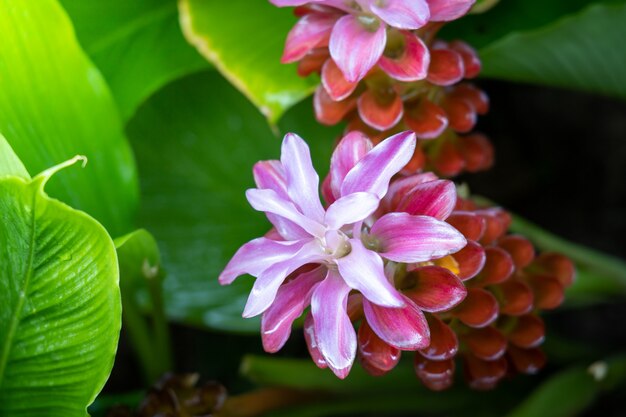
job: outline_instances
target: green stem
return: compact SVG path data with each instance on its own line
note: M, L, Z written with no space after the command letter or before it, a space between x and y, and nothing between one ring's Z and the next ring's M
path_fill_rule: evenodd
M123 311L122 317L123 321L123 325L140 362L144 378L148 384L152 383L161 375L161 368L155 358L154 351L149 329L144 318L138 310L128 289L123 284L121 287Z
M159 268L159 272L153 277L147 277L149 291L152 303L152 319L153 331L156 347L157 357L160 367L163 371L172 370L172 358L171 354L169 329L165 313L162 291L162 269Z

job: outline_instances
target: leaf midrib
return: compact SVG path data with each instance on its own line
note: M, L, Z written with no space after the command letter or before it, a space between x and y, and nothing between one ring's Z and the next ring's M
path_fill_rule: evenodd
M4 375L8 361L10 349L12 347L13 341L19 322L19 316L21 313L30 281L32 276L35 248L35 219L37 196L37 191L34 191L32 199L31 228L30 245L28 258L23 285L20 292L20 296L12 318L7 336L2 347L2 355L0 358L0 387L2 386Z

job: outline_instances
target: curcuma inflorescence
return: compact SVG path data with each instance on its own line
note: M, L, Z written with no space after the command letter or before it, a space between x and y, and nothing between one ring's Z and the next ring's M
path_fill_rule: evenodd
M338 141L331 160L329 175L320 183L305 142L294 133L285 135L280 160L258 162L253 169L257 187L245 193L254 210L265 212L273 227L267 234L240 247L218 279L226 285L245 273L256 277L243 317L262 315L262 337L265 350L273 353L284 347L296 319L304 314L304 335L312 360L321 368L329 368L340 378L346 378L356 358L371 375L384 375L400 363L402 352L412 351L416 376L430 389L441 390L452 386L457 367L462 369L471 388L491 389L506 375L537 372L547 360L540 349L546 332L539 311L558 307L575 275L572 261L557 253L536 254L533 245L525 237L509 233L511 216L502 208L478 206L469 196L460 195L450 178L464 170L473 172L489 168L493 160L492 146L482 134L471 134L477 115L486 113L490 104L485 92L463 80L477 77L482 64L472 47L461 41L446 42L435 38L442 25L467 13L474 1L271 0L277 6L294 6L299 20L287 37L283 62L299 62L298 72L305 76L317 71L322 78L313 100L318 121L327 125L347 121L345 135Z

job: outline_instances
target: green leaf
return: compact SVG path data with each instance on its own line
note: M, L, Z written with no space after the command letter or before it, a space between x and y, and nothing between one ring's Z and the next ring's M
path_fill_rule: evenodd
M123 324L129 336L143 369L146 382L151 385L164 373L172 370L168 328L164 313L162 290L162 271L160 253L154 237L143 228L115 240L120 266L120 284L124 309L123 314ZM141 313L141 298L144 304L148 304L152 315L152 327L148 325Z
M626 74L623 70L626 65L626 54L621 52L626 34L626 4L618 5L595 5L574 16L568 17L548 26L530 32L514 33L484 48L479 51L484 64L483 76L520 82L526 82L593 92L615 97L626 98Z
M602 389L614 389L626 379L626 356L621 355L605 361L599 361L586 368L582 367L575 367L556 374L541 385L506 417L568 417L580 414L593 403Z
M121 322L121 311L117 259L113 243L105 229L91 217L47 196L42 189L49 176L73 160L45 172L29 181L16 177L0 178L0 293L4 297L0 307L0 415L7 417L21 416L28 417L82 417L87 415L86 408L94 399L103 386L111 370L117 346Z
M161 87L174 79L207 67L208 63L186 42L180 29L176 0L136 0L132 1L120 0L60 0L75 25L78 38L85 50L106 78L124 120L128 119L142 102Z
M526 32L546 26L565 16L579 12L590 4L589 0L548 1L544 0L534 0L514 1L508 0L498 1L493 5L494 0L477 1L472 10L482 13L482 9L489 6L495 6L483 14L470 14L459 20L446 24L439 35L446 39L461 39L469 43L474 47L480 49L492 44L513 32ZM597 0L593 3L616 4L622 4L625 0Z
M1 0L0 5L0 26L2 30L2 46L0 50L0 129L29 172L37 172L76 154L84 154L92 161L84 171L69 170L61 173L50 182L48 190L51 195L87 212L105 225L112 234L120 234L130 229L133 222L138 196L137 178L131 150L122 133L122 125L115 106L104 80L82 51L74 36L71 24L61 7L53 0L30 1L26 0L11 1Z
M0 177L7 175L12 175L26 179L30 179L30 175L19 158L17 156L4 136L0 132Z
M217 277L237 248L249 240L261 236L269 230L270 224L261 213L255 212L246 201L244 191L253 186L252 165L259 160L280 158L280 141L254 107L216 72L206 72L182 79L164 88L141 107L128 126L128 134L136 151L142 187L141 225L151 231L158 241L167 275L164 281L165 304L170 318L189 323L237 331L258 331L259 320L244 320L240 316L253 280L249 277L241 277L233 285L222 287L217 283ZM318 167L321 176L327 170L332 143L341 128L326 128L315 123L311 103L307 101L296 107L283 118L282 126L293 128L310 143L315 161L324 161Z
M234 85L272 122L276 122L287 109L310 94L317 84L317 80L311 78L305 79L298 76L294 65L284 65L280 63L284 42L289 31L296 21L290 8L277 8L265 0L254 1L246 0L213 1L193 0L181 0L179 4L183 31L188 40L206 58Z

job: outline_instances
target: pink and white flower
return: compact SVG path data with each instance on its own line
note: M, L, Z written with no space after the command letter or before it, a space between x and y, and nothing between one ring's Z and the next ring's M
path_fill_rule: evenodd
M293 6L304 6L299 9L303 15L288 35L282 61L286 63L299 61L316 48L328 46L332 60L341 71L343 77L333 77L326 80L325 84L342 84L345 89L356 84L376 65L395 79L402 81L416 81L426 77L430 59L428 48L414 31L423 27L430 22L441 22L457 19L466 13L476 0L274 0L269 0L278 7ZM322 72L322 77L329 77L324 72L332 74L331 70ZM334 97L332 89L328 93Z
M416 145L415 134L404 132L388 138L375 147L360 133L352 132L343 139L333 155L329 185L333 202L325 209L319 199L319 178L312 165L309 150L305 142L295 134L287 134L283 141L280 161L261 161L254 166L254 176L258 188L247 190L246 195L253 208L265 212L276 232L246 243L237 251L218 279L222 285L231 284L239 275L248 274L255 276L256 280L243 313L244 318L262 314L262 332L264 348L271 353L279 350L288 339L293 321L310 305L312 314L305 325L305 332L314 358L319 366L329 366L340 379L347 375L355 358L357 344L355 331L348 314L348 298L350 294L360 294L368 323L377 335L392 346L405 350L423 349L430 344L428 325L419 307L394 287L392 270L395 264L426 262L456 252L466 244L465 238L455 229L438 216L410 214L406 211L377 214L387 194L391 178L399 172L410 159ZM439 213L455 206L456 192L440 194L429 210Z

